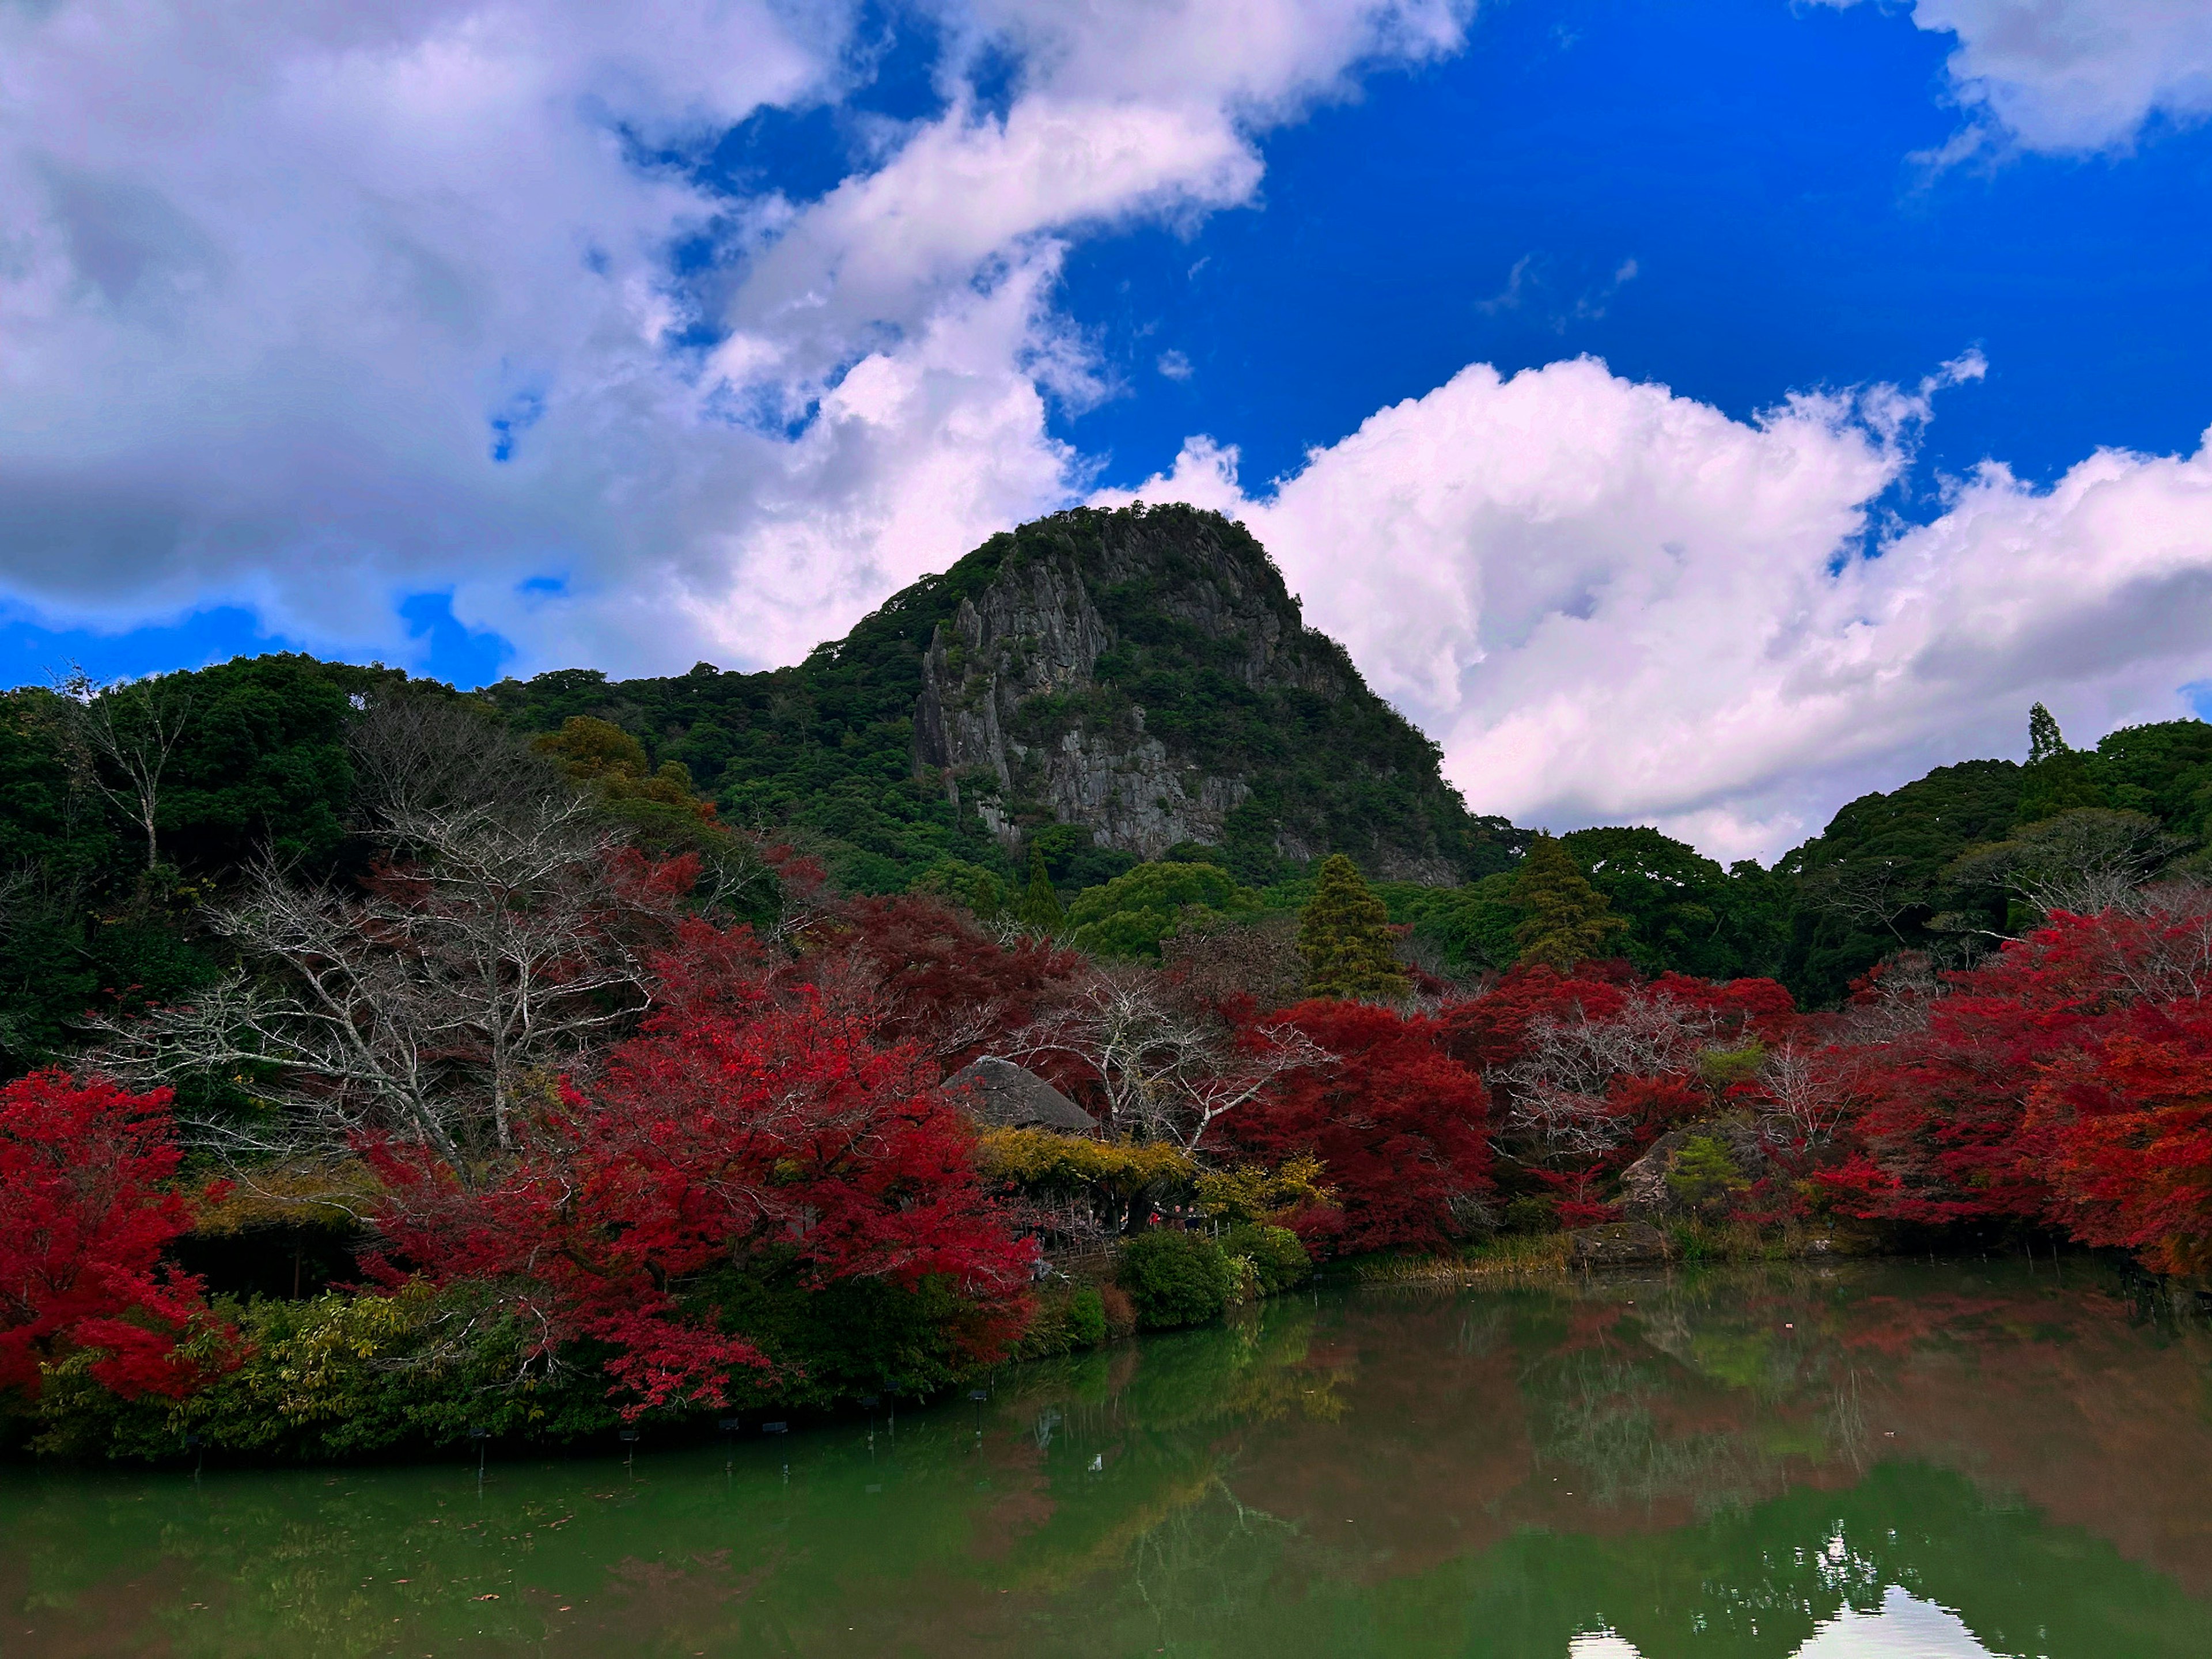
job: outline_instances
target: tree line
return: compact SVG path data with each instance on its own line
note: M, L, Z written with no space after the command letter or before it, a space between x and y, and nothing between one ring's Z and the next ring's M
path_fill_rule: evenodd
M1720 870L1648 830L1529 836L1511 869L1455 889L1370 882L1346 854L1259 887L1200 847L1066 892L1034 845L1019 884L977 863L934 863L900 894L847 891L791 826L738 825L637 734L591 714L519 732L491 702L380 672L270 657L152 681L13 693L0 737L8 872L0 901L14 1080L0 1090L0 1396L17 1431L52 1450L171 1455L189 1437L261 1455L334 1455L484 1433L559 1438L636 1419L945 1389L981 1366L1208 1316L1355 1255L1508 1249L1629 1215L1657 1222L1682 1249L2017 1225L2134 1251L2160 1272L2203 1273L2212 1243L2212 893L2194 872L2212 728L2139 728L2077 753L2039 709L2028 765L1974 762L1844 809L1827 835L1773 870ZM1097 1126L1087 1137L999 1123L945 1083L982 1056L1016 1061L1060 1088ZM1840 994L1742 967L1820 961Z

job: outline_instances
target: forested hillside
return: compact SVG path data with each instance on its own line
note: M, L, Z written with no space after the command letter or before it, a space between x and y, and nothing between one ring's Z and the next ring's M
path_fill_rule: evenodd
M1039 862L1054 904L1073 908L1087 943L1156 959L1164 934L1297 908L1319 856L1346 850L1371 877L1417 967L1445 981L1501 970L1519 957L1516 864L1528 836L1501 818L1471 814L1438 775L1435 748L1370 693L1334 643L1305 629L1263 551L1218 515L1166 509L1064 514L1003 534L787 670L614 682L591 670L561 671L466 695L392 671L272 655L112 688L26 689L7 694L0 741L0 1057L14 1071L70 1050L82 1013L172 998L220 972L229 957L206 915L259 860L317 878L350 878L375 854L363 831L373 808L347 731L374 696L441 698L524 738L546 740L633 836L662 854L700 845L699 814L813 860L841 891L942 893L988 916L1015 912ZM1904 950L1966 963L2033 920L2018 879L2021 834L2080 812L2166 864L2193 859L2212 813L2212 727L2193 720L2120 730L2078 751L2041 715L2029 763L1971 759L1842 807L1822 833L1766 869L1747 860L1727 867L1648 826L1573 830L1561 842L1623 926L1607 946L1644 974L1778 977L1807 1006L1832 1006L1877 961ZM1102 756L1093 775L1048 775L1043 759ZM1151 793L1115 805L1112 787L1134 782Z
M2203 1103L2212 1088L2212 882L2205 877L2212 727L2192 720L2119 731L2075 751L2039 705L2027 763L1972 759L1854 803L1775 867L1720 864L1646 826L1534 833L1466 811L1424 738L1370 694L1335 645L1306 630L1262 552L1223 520L1179 510L1063 515L999 538L789 670L613 684L575 672L468 694L393 672L274 655L126 684L17 690L0 709L0 1433L78 1455L172 1456L185 1435L246 1455L344 1456L486 1432L558 1441L645 1418L939 1391L1011 1356L1058 1353L1296 1285L1317 1261L1390 1250L1564 1261L1563 1231L1636 1218L1677 1253L1866 1247L2025 1226L2129 1249L2161 1273L2212 1272ZM1060 1091L1057 1128L996 1118L967 1068L983 1058Z
M1218 846L1243 880L1261 884L1340 848L1379 872L1454 882L1505 869L1518 842L1504 820L1474 817L1440 775L1437 748L1372 693L1336 643L1307 629L1267 555L1239 526L1187 507L1064 513L995 537L943 574L914 585L795 667L748 675L700 665L680 678L613 682L584 670L497 684L483 693L520 731L550 731L577 714L607 720L639 737L654 763L679 763L732 823L799 832L849 890L896 892L925 874L1018 878L1034 846L1060 886L1089 886L1184 842Z

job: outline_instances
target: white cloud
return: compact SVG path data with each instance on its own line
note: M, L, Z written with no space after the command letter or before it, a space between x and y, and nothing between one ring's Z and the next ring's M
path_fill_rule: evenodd
M1085 484L1085 465L1048 435L1046 399L1079 404L1102 391L1080 343L1052 313L1048 290L1067 237L1140 217L1182 221L1249 200L1261 174L1253 134L1352 85L1364 65L1453 50L1468 10L1461 0L1157 0L1125 7L984 3L951 9L942 116L874 126L869 162L817 201L719 196L655 155L696 154L756 108L839 98L850 21L836 0L805 10L765 0L654 0L642 6L426 0L372 7L236 0L186 20L120 0L0 5L0 593L52 621L119 628L226 600L254 605L267 625L325 647L404 650L398 592L453 586L457 615L515 638L527 669L585 659L617 671L781 660L841 630L886 592ZM956 70L987 46L1014 54L1015 94L995 114L978 109ZM705 270L672 268L679 240L714 250ZM562 576L564 594L520 596L520 581ZM718 343L702 356L681 337L701 325Z
M1952 33L1959 41L1947 64L1956 97L1982 119L1955 140L1946 154L1954 156L1983 147L1997 131L2027 149L2051 152L2085 152L2124 148L2155 113L2184 123L2212 114L2212 8L2201 0L1914 0L1913 18L1922 30ZM1826 4L1850 5L1860 0L1823 0Z
M1238 486L1236 452L1194 440L1170 475L1130 492L1151 500L1189 499L1242 516L1273 552L1312 623L1345 641L1374 685L1443 744L1449 772L1477 808L1561 829L1599 822L1652 822L1719 855L1772 854L1815 830L1842 799L1969 755L2019 753L2028 703L2044 699L2082 737L2121 722L2185 714L2179 687L2212 673L2212 449L2163 459L2100 451L2043 493L1991 465L1960 485L1938 520L1866 549L1875 501L1899 475L1942 380L1980 374L1970 357L1911 393L1881 386L1849 397L1799 397L1751 423L1581 358L1510 377L1476 364L1426 396L1382 410L1257 500Z
M1190 380L1194 372L1194 367L1186 354L1178 349L1170 349L1161 354L1157 362L1158 372L1165 378L1179 382Z

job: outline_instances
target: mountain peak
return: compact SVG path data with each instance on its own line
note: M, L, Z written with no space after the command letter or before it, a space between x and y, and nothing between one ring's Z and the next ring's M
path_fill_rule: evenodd
M1503 819L1474 817L1441 775L1437 748L1370 690L1340 644L1309 627L1267 553L1243 527L1218 514L1181 505L1064 511L994 536L945 572L917 581L794 667L757 674L703 674L587 686L550 677L489 693L521 724L542 727L579 712L611 720L640 735L655 763L680 760L735 821L810 828L828 839L831 868L850 887L893 890L943 858L1014 868L1028 842L1042 836L1056 873L1079 884L1191 842L1220 848L1244 880L1267 880L1333 851L1347 852L1375 875L1445 883L1505 867L1516 834Z

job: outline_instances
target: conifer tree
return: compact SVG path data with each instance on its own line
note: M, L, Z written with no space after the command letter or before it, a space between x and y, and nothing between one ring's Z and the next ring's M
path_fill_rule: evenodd
M1351 999L1389 999L1403 995L1410 986L1395 957L1396 935L1382 901L1374 895L1349 857L1339 853L1323 861L1314 895L1303 913L1297 949L1307 967L1307 989L1312 996Z
M1041 848L1031 846L1026 887L1016 911L1017 920L1026 927L1046 933L1057 933L1064 921L1065 911L1047 872Z
M1521 963L1546 963L1565 971L1600 953L1611 935L1627 927L1626 920L1612 914L1608 900L1592 885L1560 842L1548 835L1538 835L1525 852L1512 893L1513 902L1522 910L1524 919L1514 931Z
M2086 755L2068 746L2057 720L2044 704L2033 704L2029 714L2029 757L2022 771L2018 820L2022 824L2046 820L2074 809L2103 807L2110 803L2090 775Z
M2028 763L2033 765L2069 751L2058 724L2045 705L2039 702L2033 705L2029 715L2029 745Z

